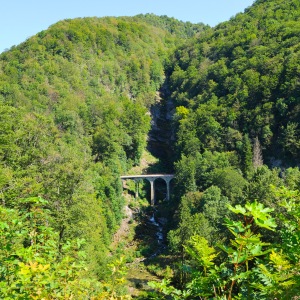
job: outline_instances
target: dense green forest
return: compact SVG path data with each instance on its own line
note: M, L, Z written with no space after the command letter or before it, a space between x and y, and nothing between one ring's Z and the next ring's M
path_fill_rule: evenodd
M141 295L139 299L297 299L300 293L300 205L300 173L299 169L300 147L300 87L299 83L300 27L300 3L296 0L258 0L244 12L213 28L200 24L184 23L172 18L150 14L131 17L86 18L61 21L0 55L0 299L130 299L124 279L126 261L110 252L112 237L122 220L124 203L120 176L139 163L147 142L147 135L150 129L149 109L158 102L172 102L172 120L169 126L172 130L168 144L172 155L164 157L175 173L174 189L169 209L173 218L168 222L167 249L162 255L169 258L163 268L168 276L150 284L152 290Z
M151 285L158 290L152 299L295 299L300 295L299 260L299 186L300 182L299 161L300 150L299 111L299 43L300 1L276 1L257 1L244 12L190 40L176 49L166 70L170 97L176 106L173 122L176 134L173 148L176 177L175 192L178 208L174 213L175 224L168 234L169 250L174 258L173 277Z
M124 202L121 193L120 175L137 163L146 144L146 135L150 127L150 116L146 113L157 97L157 92L164 79L164 66L171 52L182 39L202 31L205 26L188 24L170 18L147 15L130 18L89 18L61 21L1 55L0 88L0 153L1 237L1 287L0 298L46 299L86 299L105 292L110 293L110 285L98 284L97 280L111 277L109 249L112 236L121 221Z

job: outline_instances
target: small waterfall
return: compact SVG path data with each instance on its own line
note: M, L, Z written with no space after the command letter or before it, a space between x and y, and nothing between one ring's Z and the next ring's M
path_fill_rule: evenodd
M156 252L151 255L150 258L152 258L160 254L165 247L164 240L163 228L163 224L156 220L155 215L155 211L149 219L150 224L156 227L157 229L155 233L155 235L157 242L158 246L159 246Z
M175 106L169 92L167 82L165 82L160 90L157 94L155 104L151 106L150 111L151 119L151 129L148 134L147 149L153 156L159 159L159 162L156 166L156 170L162 170L159 172L168 173L172 173L174 170L173 164L174 154L172 145L175 139L174 130L172 123L173 115L175 111ZM148 225L152 225L153 235L157 243L154 252L150 257L152 258L162 253L166 246L165 242L166 238L164 228L167 222L166 217L159 217L160 214L156 213L155 208L150 217L148 214ZM156 181L156 190L159 185L159 181ZM163 198L162 193L159 198Z

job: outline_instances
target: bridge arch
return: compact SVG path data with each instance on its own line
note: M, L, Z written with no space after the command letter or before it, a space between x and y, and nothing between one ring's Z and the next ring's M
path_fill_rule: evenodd
M143 179L147 179L150 183L151 197L150 201L152 206L155 204L155 180L159 178L163 179L165 181L167 189L167 194L165 199L170 200L170 181L174 178L174 174L149 174L147 175L127 175L121 176L122 181L123 180L130 179L135 180L136 184L136 197L138 197L138 182Z

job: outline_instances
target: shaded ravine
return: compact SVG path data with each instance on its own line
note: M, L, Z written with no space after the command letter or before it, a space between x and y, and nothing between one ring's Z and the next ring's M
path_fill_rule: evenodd
M172 120L175 108L172 99L168 95L167 83L161 90L157 95L155 104L151 106L150 110L151 118L151 128L148 134L148 138L147 149L152 155L160 160L160 165L155 167L162 169L160 171L163 173L173 173L173 143L175 139L174 135L174 131L172 127ZM148 172L151 173L151 168Z
M124 222L130 226L134 227L134 236L132 241L128 247L135 253L135 257L132 261L128 263L128 273L127 278L129 285L129 291L132 296L138 296L140 292L150 289L147 282L161 279L162 274L157 274L154 269L156 265L165 265L161 256L165 251L167 247L166 240L167 233L166 226L170 217L169 213L170 209L167 207L171 204L165 198L166 187L164 182L157 180L155 185L157 197L155 207L148 206L129 211L130 207L130 202L126 207L127 215L132 216L135 224L130 224L128 219ZM141 171L144 173L153 173L157 172L164 173L169 173L173 171L172 162L172 143L173 135L171 123L174 108L172 101L165 98L166 90L157 95L156 103L151 108L151 129L148 135L148 142L147 149L158 162L150 164ZM127 200L132 203L136 201L132 195L129 199L127 194ZM147 187L145 183L146 193L146 198L149 198ZM129 228L124 231L129 232ZM125 249L128 253L129 248Z
M158 159L158 163L153 165L147 169L147 173L151 173L154 171L161 173L173 173L173 149L172 145L174 140L174 132L172 128L172 120L174 112L174 105L170 97L168 97L168 90L166 82L157 95L156 102L150 109L151 119L151 128L148 134L147 149L152 155ZM160 196L160 199L156 199L156 203L151 213L150 218L148 215L148 222L156 228L155 235L158 247L156 251L151 254L150 258L153 258L163 252L166 247L166 241L165 226L168 221L168 216L163 212L164 208L167 204L165 194L165 184L156 179L156 188L157 192L156 194Z
M135 252L135 258L127 264L128 270L127 278L129 291L132 296L138 296L140 292L146 291L150 289L147 283L150 281L160 281L164 275L160 271L165 263L163 257L167 248L166 239L166 231L165 226L168 220L164 216L165 214L163 210L167 211L165 201L153 207L149 206L145 207L138 211L133 211L133 216L135 224L131 224L130 226L134 226L134 237L130 245L126 245L126 252L130 252L130 248ZM136 201L132 196L131 201Z

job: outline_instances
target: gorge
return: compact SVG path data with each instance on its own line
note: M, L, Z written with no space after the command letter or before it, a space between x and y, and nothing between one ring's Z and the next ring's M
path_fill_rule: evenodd
M299 263L300 254L299 223L300 156L299 35L300 4L298 0L258 0L244 12L212 28L203 24L194 24L151 14L128 17L83 18L63 20L0 55L0 299L175 299L295 299L300 294ZM148 271L144 279L136 282L137 294L130 295L127 278L135 279L135 275L126 276L126 266L136 262L137 267ZM140 182L139 197L133 201L136 191L134 182L127 180L123 196L120 176L156 174L159 178ZM124 220L133 227L114 241L115 236Z

